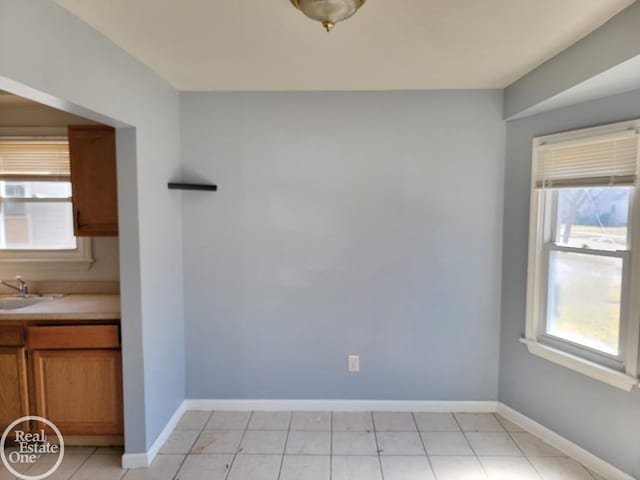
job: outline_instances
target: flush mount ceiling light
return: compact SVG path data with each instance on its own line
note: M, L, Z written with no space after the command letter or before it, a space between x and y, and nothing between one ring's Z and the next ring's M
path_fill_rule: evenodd
M291 3L308 17L314 20L321 22L327 31L331 31L337 22L347 19L354 15L359 8L364 4L366 0L291 0Z

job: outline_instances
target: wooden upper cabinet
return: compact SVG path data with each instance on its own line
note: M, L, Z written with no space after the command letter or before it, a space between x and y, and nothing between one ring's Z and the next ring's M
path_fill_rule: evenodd
M71 164L71 175L74 221L74 232L76 236L118 236L116 157L115 129L105 126L69 126L68 131L69 149Z

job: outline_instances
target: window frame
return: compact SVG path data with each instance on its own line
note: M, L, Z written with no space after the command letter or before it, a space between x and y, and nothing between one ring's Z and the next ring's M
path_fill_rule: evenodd
M51 264L52 268L57 268L62 264L84 268L89 268L94 263L91 238L75 236L76 240L76 249L0 249L0 264L19 267L30 264ZM41 142L56 141L68 141L68 136L0 136L0 140ZM20 175L15 178L0 178L0 181L31 182L64 180L58 175ZM64 199L54 198L49 201L67 201L72 203L73 195L73 190L70 197ZM36 200L27 198L24 203ZM71 180L65 177L66 182Z
M566 246L551 245L554 240L554 233L557 226L557 191L536 188L538 147L542 145L588 140L592 138L626 132L630 130L640 131L640 120L625 122L533 138L530 207L526 313L525 336L520 340L527 346L530 353L629 392L638 384L638 374L640 370L640 296L631 293L640 291L640 196L638 179L632 187L629 212L627 250L614 250L610 251ZM546 330L548 303L549 264L551 251L563 251L621 258L623 263L623 276L622 280L619 354L616 358L593 348L548 334Z

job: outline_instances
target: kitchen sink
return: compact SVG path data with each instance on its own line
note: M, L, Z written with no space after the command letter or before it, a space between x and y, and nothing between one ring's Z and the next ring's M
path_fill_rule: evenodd
M60 297L48 296L28 296L24 297L20 296L0 296L0 310L15 310L28 307L34 305L53 300Z

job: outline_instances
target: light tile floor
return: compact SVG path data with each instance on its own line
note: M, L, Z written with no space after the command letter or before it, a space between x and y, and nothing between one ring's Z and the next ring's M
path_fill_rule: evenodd
M150 468L126 471L120 467L122 450L111 448L69 448L62 465L50 480L353 480L603 480L583 466L507 420L492 414L295 412L226 412L190 411L185 413ZM52 459L44 458L25 472L30 476L48 470ZM0 480L13 479L2 466Z

